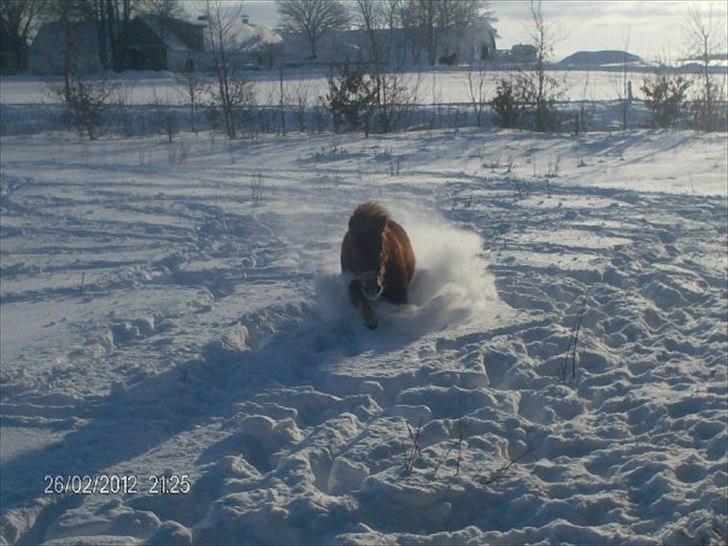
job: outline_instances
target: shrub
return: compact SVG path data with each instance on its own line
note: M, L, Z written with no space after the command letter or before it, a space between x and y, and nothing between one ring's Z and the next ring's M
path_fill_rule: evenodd
M726 102L725 89L717 84L713 81L707 81L697 92L695 97L689 109L693 119L693 124L696 129L704 131L728 131L728 105Z
M496 117L496 123L499 127L506 128L514 128L518 127L523 109L522 101L524 97L519 97L519 92L513 81L502 79L497 84L495 97L492 99L491 104Z
M173 140L174 135L178 133L179 129L178 121L176 112L168 106L161 103L155 92L154 97L155 124L159 133L165 135L170 144Z
M644 81L641 90L645 94L647 106L651 110L653 127L667 128L675 126L682 116L687 91L693 82L681 76L659 73L651 79Z
M362 70L352 69L348 64L343 67L341 74L336 77L331 76L328 80L329 90L327 100L334 119L334 130L338 129L344 120L353 129L357 129L361 126L362 122L366 123L368 129L369 118L376 101L377 90L375 83L370 76Z
M89 139L94 140L103 132L108 122L110 105L119 93L119 84L104 79L96 80L74 77L69 80L68 86L52 86L50 91L62 99L65 107L62 117L63 122L68 126L76 129L80 136L87 135Z

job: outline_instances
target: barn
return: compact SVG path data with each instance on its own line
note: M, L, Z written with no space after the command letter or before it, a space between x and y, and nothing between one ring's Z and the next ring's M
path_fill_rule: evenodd
M150 15L141 15L134 18L129 24L126 52L127 68L137 70L182 70L194 64L204 51L204 35L205 23L198 21L191 22L175 18L166 18ZM69 22L67 28L58 20L41 26L30 48L29 55L29 70L36 74L61 74L64 70L66 49L70 52L70 61L74 71L90 73L102 71L100 42L96 23L84 21ZM69 47L63 47L67 43Z
M63 74L66 60L66 50L69 54L68 59L76 71L92 73L100 71L102 67L99 52L99 42L96 24L84 21L67 22L67 30L60 21L44 23L40 28L29 50L29 72L36 74Z

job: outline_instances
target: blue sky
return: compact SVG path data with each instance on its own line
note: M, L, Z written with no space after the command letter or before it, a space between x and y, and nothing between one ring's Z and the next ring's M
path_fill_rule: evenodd
M671 1L654 0L642 1L612 0L586 0L578 1L556 0L543 0L543 10L547 21L559 30L560 39L555 48L555 58L559 59L577 50L623 49L629 32L629 50L642 56L648 60L674 58L682 53L684 40L682 31L685 15L691 5L706 11L712 8L715 17L725 21L728 16L728 2L723 0L692 2L683 0ZM527 40L527 33L523 23L528 14L529 2L514 0L491 0L490 5L499 21L495 25L501 36L497 47L504 48ZM277 24L276 4L271 0L251 0L244 3L252 22L272 26Z

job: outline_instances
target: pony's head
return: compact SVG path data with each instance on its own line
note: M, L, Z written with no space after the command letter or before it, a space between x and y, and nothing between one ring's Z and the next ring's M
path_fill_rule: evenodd
M380 272L366 271L358 276L359 278L363 295L371 301L373 301L379 298L383 291L383 276Z
M363 294L370 300L376 300L383 292L387 253L384 250L386 239L385 229L387 224L388 216L385 210L379 205L374 202L360 206L350 220L349 227L358 256L359 272L358 279L360 280Z

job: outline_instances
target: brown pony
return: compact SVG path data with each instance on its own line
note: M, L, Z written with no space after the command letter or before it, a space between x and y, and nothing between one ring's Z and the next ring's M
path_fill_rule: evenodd
M352 303L359 309L367 326L372 329L378 325L368 300L375 300L381 296L387 301L396 304L407 304L407 288L413 277L415 265L415 257L408 237L404 229L390 217L386 210L379 204L370 202L358 206L350 218L347 232L343 240L341 252L341 267L343 273L353 274L354 278L349 284L349 293Z

